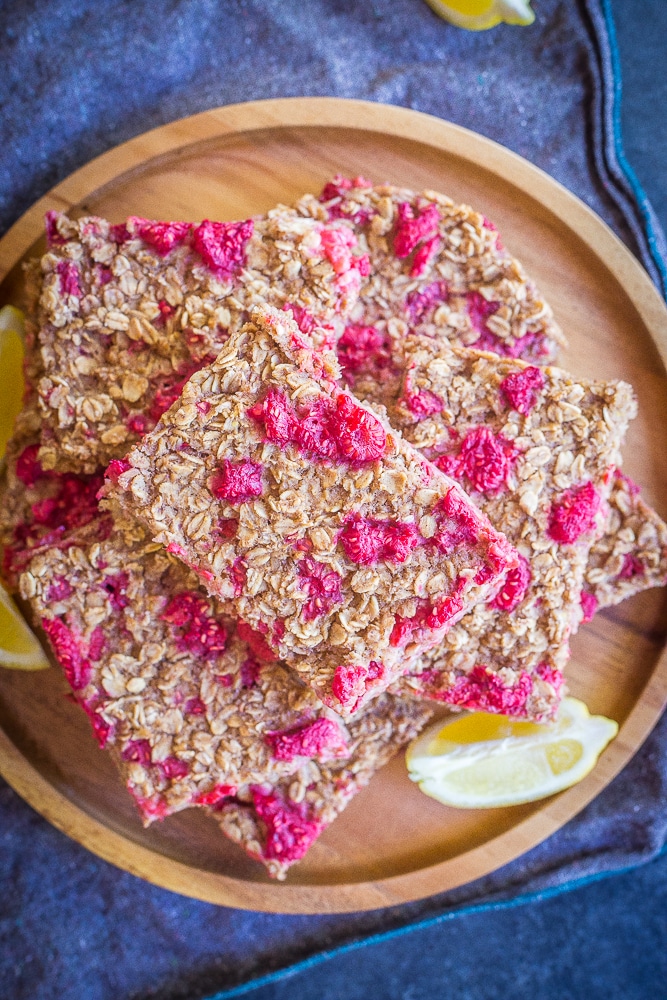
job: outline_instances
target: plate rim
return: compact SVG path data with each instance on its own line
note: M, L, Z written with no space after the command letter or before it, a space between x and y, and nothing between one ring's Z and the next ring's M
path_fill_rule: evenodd
M508 181L507 164L511 167L511 184L562 220L609 270L634 306L667 367L667 308L642 266L603 220L575 195L536 166L492 140L467 129L424 113L392 105L333 97L295 97L246 102L215 108L159 126L107 151L66 177L30 207L0 240L0 285L43 233L43 214L52 208L66 212L134 170L194 146L244 132L311 127L335 127L381 133L416 141L462 159L472 159ZM667 651L665 647L618 734L587 779L549 800L536 812L481 845L446 860L406 873L363 882L302 884L254 882L196 868L141 845L92 816L47 781L0 727L0 774L26 802L54 826L103 859L162 888L211 903L258 911L297 914L372 910L420 899L466 884L517 858L560 828L594 798L628 762L647 737L667 704Z

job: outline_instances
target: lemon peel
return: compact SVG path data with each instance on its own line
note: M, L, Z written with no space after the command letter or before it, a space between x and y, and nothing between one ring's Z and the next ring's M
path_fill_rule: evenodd
M38 640L26 623L8 593L0 585L0 666L11 669L34 671L48 668L50 664Z
M480 808L501 807L535 801L559 792L583 779L593 768L601 752L618 731L617 723L602 716L591 716L586 704L568 696L560 705L555 722L547 724L517 722L489 713L474 713L446 722L437 722L410 744L406 757L409 775L424 793L447 805L459 808Z
M425 0L437 15L458 27L473 31L490 29L501 23L526 26L534 23L535 15L530 6L530 0L446 0Z
M7 443L12 434L14 422L22 407L24 387L23 370L24 348L23 344L24 330L24 317L21 311L12 306L5 306L0 311L0 460L4 455Z

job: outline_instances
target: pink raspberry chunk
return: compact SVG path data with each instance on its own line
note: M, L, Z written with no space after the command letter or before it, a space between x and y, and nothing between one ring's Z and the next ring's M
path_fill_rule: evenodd
M465 476L474 490L489 495L496 494L508 488L508 482L513 470L517 455L513 445L500 434L495 434L491 428L484 426L472 428L461 443L458 454L442 456L435 462L444 472L457 478Z
M589 481L579 487L574 487L564 492L559 499L552 504L549 521L548 534L555 541L561 544L571 544L577 541L581 536L595 527L595 518L601 504L601 499L591 481Z
M231 277L240 271L245 265L245 248L254 231L254 222L250 220L228 223L205 220L194 229L192 243L194 248L213 272L222 277Z
M580 601L583 615L582 619L582 623L588 623L594 616L598 607L598 603L597 599L593 593L586 591L582 591Z
M191 226L188 222L164 222L154 221L138 217L131 217L128 221L131 227L145 243L152 247L161 255L166 256L176 247L184 243L190 234Z
M76 692L86 687L90 680L92 672L91 663L83 657L81 641L60 619L42 619L41 625L50 642L55 655L72 690Z
M227 459L225 459L220 470L209 479L209 486L214 496L219 499L223 499L233 504L242 504L262 495L263 490L262 477L262 465L249 460L244 460L233 463Z
M391 521L381 521L353 514L348 519L339 536L339 540L348 559L362 565L372 565L380 561L403 563L412 551L421 543L422 539L415 524Z
M523 415L527 415L536 404L539 390L545 386L545 378L543 373L539 368L529 367L524 370L507 375L500 385L500 390L507 400L512 408Z
M405 396L403 401L408 409L418 420L422 420L441 412L444 406L443 400L430 390L423 389Z
M259 786L254 786L251 791L255 812L264 825L266 833L265 845L262 853L265 858L287 862L300 860L323 830L324 824L309 817L306 803L287 802L274 791L266 790Z
M288 730L267 734L266 741L272 749L273 755L276 759L289 762L300 756L321 761L346 756L348 748L344 735L336 722L327 718L319 718L313 722Z
M518 565L513 569L509 570L497 595L490 603L491 606L510 613L521 603L531 582L532 576L529 563L523 556L519 556Z
M336 700L343 706L353 712L361 701L369 688L375 686L375 682L382 681L386 673L384 666L376 661L370 661L369 666L355 665L340 665L336 669L332 683L332 692Z
M223 625L211 615L209 602L198 591L183 591L172 598L159 617L179 630L177 644L180 648L206 660L215 660L225 651L227 644L227 632Z
M445 281L436 281L427 286L420 291L415 290L407 295L405 302L406 311L412 322L417 323L425 319L428 312L447 300L449 296L449 287Z
M324 563L319 562L311 556L306 556L299 563L298 570L302 581L302 585L309 595L309 599L303 607L303 617L305 621L311 621L328 613L336 605L342 603L342 580L338 573Z
M533 680L527 672L523 671L518 680L513 686L506 685L498 675L493 673L484 665L476 665L469 674L458 679L452 689L444 693L442 699L446 703L470 710L490 712L515 717L520 717L526 714L528 700L533 690Z
M419 216L415 218L414 211L408 201L398 204L398 218L394 240L394 252L397 258L404 258L410 255L421 241L433 236L437 231L440 219L437 207L432 204L427 206Z

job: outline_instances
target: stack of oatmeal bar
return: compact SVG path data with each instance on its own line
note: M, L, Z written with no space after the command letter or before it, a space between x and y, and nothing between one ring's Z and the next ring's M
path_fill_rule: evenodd
M280 879L387 760L419 732L435 703L541 721L552 719L562 696L571 635L600 608L667 580L667 527L620 470L620 448L636 404L628 384L574 378L551 364L565 340L548 307L487 218L434 192L414 192L337 176L321 193L244 222L158 222L135 217L115 226L97 217L47 216L47 253L27 266L26 402L6 455L0 516L4 580L27 601L100 745L109 749L146 825L187 807L205 808L229 837Z

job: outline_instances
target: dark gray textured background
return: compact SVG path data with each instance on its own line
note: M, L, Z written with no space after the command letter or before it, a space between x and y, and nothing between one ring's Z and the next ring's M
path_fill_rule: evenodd
M98 153L155 125L216 105L268 96L331 94L404 104L455 121L504 143L548 171L586 201L633 247L631 230L609 196L592 155L593 80L589 72L591 49L580 7L570 0L535 0L538 22L528 31L503 27L475 36L440 22L421 0L311 0L310 4L173 0L103 3L90 0L0 1L0 231L54 183ZM584 813L527 856L481 882L422 904L369 914L310 918L245 914L177 897L115 870L56 832L0 782L0 997L10 1000L116 1000L197 997L325 947L480 899L508 899L527 890L550 889L582 875L615 870L655 857L664 843L666 828L667 725L664 721L634 761ZM375 996L411 1000L445 995L494 1000L515 994L554 998L646 998L665 994L667 859L574 891L517 909L466 915L330 961L293 979L253 992L257 1000ZM667 43L667 7L662 0L613 0L626 81L623 123L629 159L666 222L667 194L662 173L667 151L667 82L662 64Z

